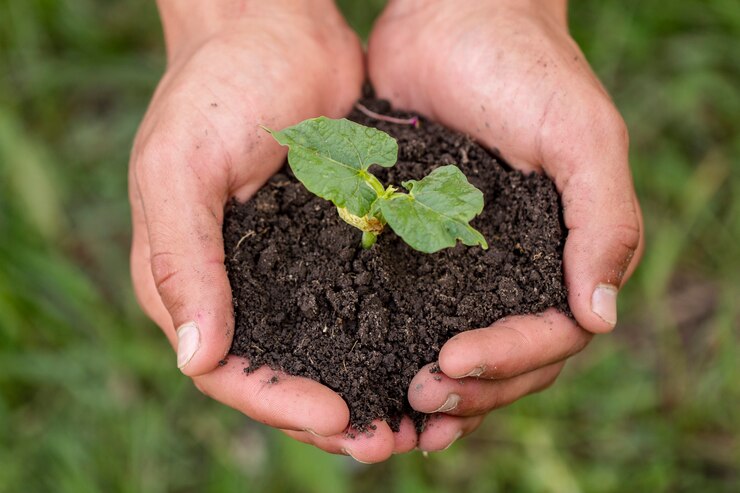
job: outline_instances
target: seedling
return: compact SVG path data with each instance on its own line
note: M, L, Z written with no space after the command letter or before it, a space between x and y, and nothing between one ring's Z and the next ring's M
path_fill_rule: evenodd
M312 193L333 203L344 221L362 231L362 246L370 249L386 224L411 247L421 252L432 253L455 245L458 239L467 246L479 245L485 249L489 248L485 238L468 223L483 210L483 193L468 182L461 170L452 164L438 167L422 179L401 182L408 193L399 192L392 184L386 187L367 170L373 163L390 169L397 162L398 146L396 140L384 132L343 119L320 117L307 120L278 132L265 128L281 145L289 147L288 162L297 179Z

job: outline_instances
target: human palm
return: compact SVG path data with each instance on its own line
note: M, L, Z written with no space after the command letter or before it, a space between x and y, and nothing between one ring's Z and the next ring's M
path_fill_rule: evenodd
M556 2L422 2L397 0L391 3L377 23L369 44L369 75L379 96L390 99L396 107L414 110L472 136L502 156L511 165L526 172L544 172L553 179L561 195L568 234L564 254L564 272L575 321L551 309L541 316L514 317L499 321L487 328L468 331L453 338L442 349L438 360L445 378L433 379L422 369L410 386L409 401L419 411L444 413L419 437L420 448L430 450L442 448L478 426L487 412L552 384L568 357L583 349L594 333L610 331L616 323L616 294L638 262L642 241L641 218L628 166L628 142L625 124L566 29L564 7ZM464 378L467 385L459 386L459 378Z
M316 381L280 374L278 386L270 384L274 372L264 367L247 376L242 372L247 362L231 356L227 365L220 365L231 345L234 324L230 289L224 266L222 227L224 206L231 196L246 201L284 162L285 152L259 128L259 123L278 129L316 115L339 117L347 113L359 95L364 77L362 52L358 42L336 11L325 10L317 15L290 15L265 6L262 15L246 15L199 39L190 32L181 37L186 45L170 47L169 67L157 89L135 140L130 167L130 195L133 219L132 274L136 295L148 315L160 326L178 352L177 365L206 394L252 417L329 451L350 453L362 461L383 460L405 443L413 448L415 433L400 442L385 423L380 423L374 440L350 440L344 436L350 413L342 398Z

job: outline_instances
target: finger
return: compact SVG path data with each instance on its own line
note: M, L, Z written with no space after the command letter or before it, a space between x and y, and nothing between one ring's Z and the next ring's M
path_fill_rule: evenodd
M428 419L424 431L420 434L417 448L425 452L431 452L444 450L450 447L453 443L477 429L484 420L484 416L466 417L459 417L442 414L430 416Z
M418 436L414 422L407 416L404 416L401 421L399 427L399 431L394 432L394 445L393 454L399 454L406 453L415 449L418 442Z
M253 419L273 427L302 431L308 430L321 436L332 436L342 432L346 429L349 423L349 411L344 401L339 395L315 381L306 378L291 376L263 367L248 375L243 371L249 364L242 358L230 356L226 364L207 374L193 378L194 382L203 393L243 413Z
M472 377L461 379L453 379L443 374L433 374L423 368L412 380L408 398L412 407L418 411L426 413L443 413L458 416L474 416L489 413L491 410L505 406L527 395L545 389L553 383L564 366L565 362L558 362L512 378L501 380L489 380Z
M288 430L283 430L287 435L304 443L310 444L330 453L348 455L359 462L367 464L381 462L388 459L394 451L394 434L385 422L377 420L371 424L376 428L363 432L351 429L333 436L325 437L305 432L299 432Z
M171 323L163 327L177 349L177 366L187 375L194 376L203 374L215 368L228 352L233 334L233 318L230 288L224 265L224 254L221 227L228 185L226 177L220 177L216 164L211 171L196 157L183 155L177 147L149 143L134 156L133 172L148 235L150 268L156 289L171 318ZM213 160L217 156L207 155Z
M554 180L562 196L565 223L568 233L564 251L564 274L569 293L569 305L580 325L591 332L602 333L612 330L617 320L617 295L631 266L637 264L642 238L642 219L633 186L628 160L628 137L624 122L611 105L602 104L600 109L588 108L589 114L567 113L563 120L543 126L542 138L547 144L543 151L543 167Z
M145 220L138 191L130 179L130 199L132 211L132 246L130 259L132 282L137 299L144 311L156 324L162 328L173 347L176 347L176 339L175 332L172 326L172 318L163 304L155 285L152 276L150 258L151 256Z
M445 343L439 354L439 365L443 373L453 378L472 376L500 379L516 376L564 359L582 350L589 342L593 335L579 327L573 319L554 309L550 309L541 314L507 317L496 322L488 328L466 331L456 335Z

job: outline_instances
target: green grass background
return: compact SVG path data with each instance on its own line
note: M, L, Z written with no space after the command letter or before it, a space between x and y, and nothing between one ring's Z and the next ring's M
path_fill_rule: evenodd
M648 247L641 268L621 297L620 327L614 335L598 337L584 353L573 359L555 387L492 414L478 432L442 454L400 456L378 466L365 466L295 443L200 395L176 369L165 339L137 308L128 279L129 222L125 179L130 142L164 64L161 36L153 1L0 0L0 492L173 492L282 491L500 492L740 491L740 282L740 53L740 5L734 0L667 2L652 0L581 0L571 5L572 31L623 112L631 131L633 173L645 213ZM365 34L383 1L341 1L355 27Z

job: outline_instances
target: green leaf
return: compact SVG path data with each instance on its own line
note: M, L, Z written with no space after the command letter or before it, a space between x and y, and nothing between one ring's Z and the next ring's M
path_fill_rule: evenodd
M467 223L483 210L483 193L469 183L464 174L455 166L441 166L419 181L412 180L403 183L409 194L395 194L388 198L382 197L379 201L379 207L389 226L407 243L414 249L427 253L432 253L455 245L458 239L468 246L481 245L485 250L489 247L483 235Z
M396 164L398 149L397 142L389 135L376 129L363 126L345 119L337 120L321 117L304 121L294 126L278 131L268 130L279 143L289 147L288 162L295 175L309 191L320 197L331 201L338 207L343 207L356 216L366 215L371 205L383 191L383 187L377 179L366 171L370 165L377 164L387 168Z

